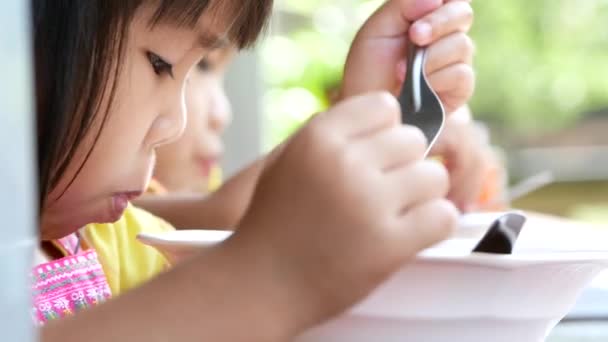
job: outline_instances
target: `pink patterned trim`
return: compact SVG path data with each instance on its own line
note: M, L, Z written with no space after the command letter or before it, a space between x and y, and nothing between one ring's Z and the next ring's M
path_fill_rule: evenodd
M93 306L110 298L111 292L101 265L98 260L97 253L93 250L87 250L64 258L34 267L31 274L33 287L32 288L34 305L32 315L35 322L41 325L51 320L67 317L80 310ZM75 245L73 239L67 241L58 241L69 251L77 250L77 238Z

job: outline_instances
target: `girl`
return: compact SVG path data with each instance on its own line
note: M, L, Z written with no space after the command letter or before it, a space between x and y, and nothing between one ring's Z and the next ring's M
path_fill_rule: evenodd
M309 123L262 164L252 198L231 239L204 254L185 262L133 292L68 319L50 322L42 330L42 341L201 341L288 341L302 331L343 311L364 296L421 249L445 237L455 222L455 209L443 199L448 189L446 171L435 163L421 160L426 145L420 131L398 124L399 108L393 96L376 90L392 88L408 34L419 45L452 46L447 52L435 51L435 81L443 84L440 94L445 103L456 108L466 102L472 90L472 72L468 60L466 31L470 25L470 6L465 1L395 0L387 2L367 23L354 43L345 76L345 100ZM229 41L242 48L253 42L263 26L271 4L258 1L77 1L33 0L34 19L41 203L41 264L64 259L66 254L87 253L83 262L90 268L87 285L104 286L95 254L76 231L91 222L111 222L119 218L132 199L144 191L151 175L156 148L180 136L184 126L183 91L190 71L202 58ZM87 303L94 305L109 295L104 287L101 295L86 292ZM82 292L68 285L65 292L82 304ZM59 238L63 249L51 243Z
M201 60L190 74L187 84L185 96L188 122L182 136L172 143L157 148L157 161L153 179L147 188L146 194L165 195L172 193L204 196L209 192L219 187L221 180L221 172L218 162L222 152L221 134L231 119L230 105L223 88L223 78L227 67L235 55L236 47L231 44L217 49ZM80 234L96 249L99 256L112 293L118 294L138 286L167 269L170 265L164 256L155 249L137 242L137 234L144 232L164 232L175 229L164 220L134 206L128 206L120 220L112 223L88 225ZM201 227L205 227L205 221L201 220Z
M155 171L155 180L151 181L146 192L167 195L167 191L178 193L198 193L202 196L209 191L215 189L220 183L220 170L217 162L221 154L221 133L229 122L231 116L229 104L223 88L223 76L227 66L235 54L235 47L231 45L217 49L202 59L192 71L187 82L185 94L188 122L182 136L174 142L157 148L157 161ZM134 206L129 205L118 222L87 225L85 229L80 231L82 237L96 250L112 293L118 294L138 286L154 277L170 266L168 260L155 249L137 242L137 234L145 232L149 233L169 231L175 229L164 220Z

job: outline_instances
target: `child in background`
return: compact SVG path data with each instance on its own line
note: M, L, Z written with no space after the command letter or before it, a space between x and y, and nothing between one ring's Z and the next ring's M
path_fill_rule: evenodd
M231 121L231 107L223 86L226 69L234 57L235 51L230 45L213 52L199 63L192 72L186 88L186 104L188 119L184 134L175 142L157 148L157 160L154 177L167 192L178 193L207 193L218 188L221 183L221 171L219 162L223 153L222 134Z

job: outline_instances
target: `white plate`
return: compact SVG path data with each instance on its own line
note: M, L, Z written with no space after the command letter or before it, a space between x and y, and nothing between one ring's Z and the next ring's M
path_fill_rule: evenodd
M137 236L138 240L146 244L154 246L191 246L206 247L222 241L231 235L231 231L215 230L194 229L192 230L185 230L173 231L162 233L142 233ZM507 212L491 212L489 213L474 213L462 215L459 221L459 226L454 236L458 238L480 238L495 220Z
M141 242L155 248L159 251L167 258L170 263L174 263L188 258L195 254L228 238L232 233L231 231L211 230L177 230L163 233L142 233L138 234L137 239Z
M480 253L470 253L480 238L462 237L456 237L445 241L420 253L417 260L424 262L432 262L453 263L505 268L512 268L539 264L543 264L591 262L608 263L608 235L601 233L594 234L587 232L579 237L574 230L566 236L563 231L558 231L557 234L544 239L528 232L521 236L512 255L496 255ZM143 243L157 248L173 261L193 254L197 251L221 242L231 236L232 231L208 230L177 230L165 233L143 233L138 235L138 240ZM458 230L473 229L483 230L481 224L482 220L469 215L467 219L470 224L461 226ZM500 213L483 215L491 223ZM549 231L535 227L528 227L529 230L533 229L545 235ZM468 234L457 234L457 236L465 236Z
M177 230L163 233L141 233L137 235L138 240L145 244L153 246L179 246L208 247L217 243L221 242L231 236L232 232L230 231L216 230Z

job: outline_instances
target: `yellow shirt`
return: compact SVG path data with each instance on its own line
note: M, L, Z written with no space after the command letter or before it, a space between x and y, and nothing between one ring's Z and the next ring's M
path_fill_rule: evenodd
M218 167L217 167L212 168L212 169L208 179L207 190L212 192L218 189L222 184L223 176L222 169Z
M159 218L143 210L130 205L125 211L121 219L115 223L107 224L89 224L83 231L83 236L88 245L96 250L99 259L102 265L113 295L116 296L149 280L170 266L167 260L156 250L137 241L135 236L142 232L164 232L174 229L171 225Z
M170 231L175 228L162 219L142 209L129 205L119 221L109 224L91 224L86 226L83 231L83 236L87 244L96 250L99 259L104 269L110 287L114 296L145 283L169 267L169 263L164 256L155 249L137 241L136 236L143 232L153 233ZM222 174L220 168L214 168L209 178L208 189L212 191L218 188L221 183ZM162 185L153 180L148 189L149 193L158 194L167 193Z

